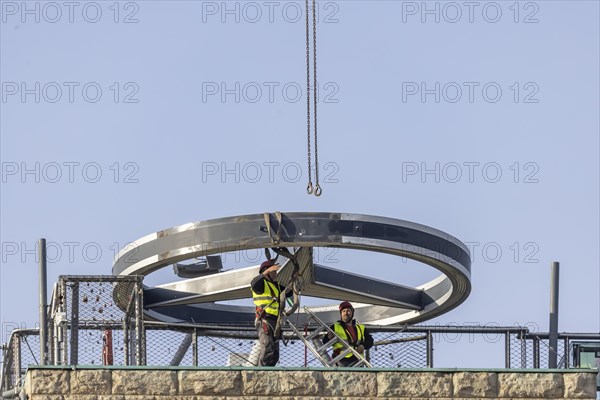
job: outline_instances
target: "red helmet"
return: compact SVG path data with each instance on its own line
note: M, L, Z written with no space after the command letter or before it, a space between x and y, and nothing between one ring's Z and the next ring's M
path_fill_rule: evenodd
M261 264L259 269L259 273L261 273L265 270L274 265L274 261L272 260L269 260L265 261Z
M343 301L339 306L339 310L340 312L344 309L350 308L353 312L354 310L354 309L351 303L347 301Z

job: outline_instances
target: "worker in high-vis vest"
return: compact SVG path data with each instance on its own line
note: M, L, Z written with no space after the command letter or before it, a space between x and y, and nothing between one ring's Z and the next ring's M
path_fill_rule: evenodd
M279 301L280 293L285 290L285 286L276 282L276 273L280 266L274 263L272 259L262 263L259 270L259 275L254 278L251 282L251 287L253 299L256 309L255 325L257 329L258 336L260 344L260 352L258 366L275 366L279 359L279 337L275 337L275 332L280 306ZM291 290L286 296L293 296Z
M355 349L359 353L363 355L365 350L373 347L373 339L371 335L364 325L356 323L354 316L354 308L350 302L344 301L339 305L340 319L331 326L331 328L337 336L345 341ZM351 352L348 355L337 362L337 366L350 367L359 360ZM333 351L332 359L337 357L344 348L341 343L337 342L332 345ZM330 333L322 339L324 344L334 338Z

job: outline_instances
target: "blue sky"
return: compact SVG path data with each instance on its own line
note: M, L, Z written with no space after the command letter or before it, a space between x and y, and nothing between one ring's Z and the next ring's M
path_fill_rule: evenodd
M15 326L33 326L37 321L37 266L33 250L38 237L49 241L49 283L62 274L111 274L112 257L120 247L150 233L189 222L267 211L334 211L385 216L428 225L456 236L472 249L472 294L462 306L430 323L527 325L548 331L550 262L561 261L559 331L598 332L600 328L599 191L599 3L594 1L480 2L318 1L319 153L323 197L307 196L304 2L167 1L47 3L1 1L0 52L2 163L0 305L3 341ZM342 251L327 258L331 266L417 286L437 275L431 268L381 255ZM473 350L460 362L449 356L439 366L477 366L478 357ZM230 267L248 266L257 260L255 252L231 261ZM168 282L174 276L165 270L147 282ZM471 347L455 347L457 354L468 354Z

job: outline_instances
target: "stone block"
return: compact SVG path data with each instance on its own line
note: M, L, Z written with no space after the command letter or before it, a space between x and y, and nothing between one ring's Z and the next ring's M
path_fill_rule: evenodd
M498 397L503 398L534 398L555 399L563 397L563 381L562 374L550 372L544 373L533 372L531 373L498 373Z
M180 400L223 400L236 399L236 397L230 398L232 397L216 396L201 396L185 397L185 399L182 395L181 399L177 399ZM241 397L238 398L241 399Z
M127 399L125 400L172 400L178 397L179 396L163 395L128 395L124 397ZM189 396L191 397L187 397L187 399L192 400L196 396Z
M377 374L377 397L384 397L428 398L431 397L437 398L444 397L448 398L453 396L453 385L451 373L428 372L381 372Z
M280 385L281 372L277 371L267 371L263 370L259 371L249 371L242 371L242 395L259 396L279 396L283 394Z
M124 396L126 400L168 400L172 400L173 396L164 396L144 395L128 395ZM106 399L106 400L110 400L119 399L119 396L111 396ZM76 398L72 400L78 400Z
M123 395L127 395L129 400L129 395L134 394L148 396L148 395L169 396L177 395L178 388L177 371L145 370L112 370L112 394Z
M583 373L567 373L563 374L564 386L564 397L570 399L596 399L596 374L585 372Z
M236 396L240 394L242 385L241 375L241 371L179 371L179 394L184 395L209 396L218 395L229 395Z
M23 383L23 387L25 391L25 393L31 394L32 393L31 382L31 371L33 370L31 370L26 373L24 382Z
M316 396L296 396L294 397L290 397L289 400L322 400L323 398L324 397Z
M453 389L454 397L477 398L485 398L496 397L498 393L498 378L496 373L488 372L457 372L453 374Z
M190 396L189 400L228 400L232 399L235 400L242 399L242 397L232 397L214 396L194 396L192 399Z
M345 396L341 397L333 397L319 398L319 400L327 399L328 400L410 400L412 399L389 398L383 399L385 398L371 397L360 397L348 396ZM298 400L304 400L303 398L299 398Z
M355 372L327 371L322 371L323 387L323 395L331 397L339 396L371 397L377 395L377 374L366 369Z
M102 370L83 370L71 371L70 378L71 394L78 394L99 395L111 393L111 372L107 370Z
M44 370L40 369L34 369L27 372L30 376L29 387L26 392L31 395L40 394L62 394L70 392L70 383L69 381L70 371L67 370L53 369Z
M40 394L36 395L32 395L27 398L30 400L64 400L64 397L60 395L51 395Z
M301 396L305 397L310 396L318 396L322 394L323 390L323 381L321 372L313 371L295 371L293 372L278 372L280 379L279 381L281 393L290 396Z

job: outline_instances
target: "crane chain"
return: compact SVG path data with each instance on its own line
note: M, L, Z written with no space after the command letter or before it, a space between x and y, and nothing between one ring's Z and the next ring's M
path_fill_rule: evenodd
M310 83L310 55L309 0L305 0L306 16L306 50L307 72L307 138L308 160L308 180L307 193L319 196L323 193L319 183L318 151L317 142L318 138L317 123L317 105L318 101L317 70L317 47L316 30L317 26L316 9L316 0L312 0L313 44L313 96L314 118L314 143L315 185L313 188L311 165L311 134L310 102L311 98Z
M318 97L317 74L317 33L316 29L317 25L316 14L316 0L313 0L313 72L313 85L314 93L313 91L314 109L314 142L315 164L315 196L320 196L322 192L319 182L318 153L317 142L317 101Z

